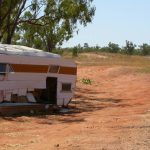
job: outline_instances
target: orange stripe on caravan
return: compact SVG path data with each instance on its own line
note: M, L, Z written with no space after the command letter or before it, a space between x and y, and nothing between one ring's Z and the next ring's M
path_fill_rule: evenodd
M48 71L49 66L45 65L35 65L19 64L11 64L12 68L13 68L14 72L29 73L47 73ZM61 74L74 75L78 74L77 73L77 68L75 67L68 67L60 66L59 72L57 73Z
M13 68L14 72L18 72L31 73L47 73L48 69L48 66L44 65L34 65L20 64L11 64L12 68Z
M65 74L72 75L76 75L77 73L77 68L73 67L65 67L61 66L59 70L59 74Z

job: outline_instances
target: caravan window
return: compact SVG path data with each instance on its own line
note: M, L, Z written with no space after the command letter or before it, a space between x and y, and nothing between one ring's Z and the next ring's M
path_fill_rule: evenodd
M59 66L55 65L51 65L49 69L49 73L58 73L59 69Z
M6 72L6 68L7 64L1 63L0 64L0 74L5 74Z
M12 67L11 66L11 65L3 63L0 63L0 74L5 74L9 72L14 72Z
M62 92L71 92L71 83L62 83Z

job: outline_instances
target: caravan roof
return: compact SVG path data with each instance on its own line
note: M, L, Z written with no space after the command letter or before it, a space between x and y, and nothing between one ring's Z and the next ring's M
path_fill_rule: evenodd
M47 52L44 52L44 51L33 48L28 47L24 46L17 45L1 44L0 45L0 54L9 55L13 55L28 56L35 56L39 57L54 58L60 58L60 55L55 54Z

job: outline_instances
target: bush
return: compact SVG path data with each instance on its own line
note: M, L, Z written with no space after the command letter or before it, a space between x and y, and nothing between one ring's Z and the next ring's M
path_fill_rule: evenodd
M133 55L135 50L136 45L129 41L126 41L126 46L124 47L125 53L129 55Z
M114 53L116 53L120 51L120 48L118 44L113 43L109 42L108 46L109 50L108 48L109 52Z
M63 54L63 50L61 49L55 49L51 52L53 53L61 55Z
M77 57L78 55L78 48L76 47L74 47L72 51L72 55L73 57Z
M132 55L150 55L150 45L146 44L141 45L143 46L136 47L136 45L129 41L126 41L126 43L125 47L119 47L119 45L114 43L109 42L108 46L101 47L97 46L99 45L91 47L86 43L85 42L84 47L80 47L82 46L80 44L75 47L68 48L56 50L54 50L54 53L62 54L63 52L64 51L71 52L73 57L76 57L80 54L78 53L91 52L101 52L114 53L118 53Z
M141 47L140 45L141 50L141 54L145 56L146 55L150 55L150 45L144 43Z
M92 82L91 79L87 78L83 78L82 81L83 84L90 84L91 86Z

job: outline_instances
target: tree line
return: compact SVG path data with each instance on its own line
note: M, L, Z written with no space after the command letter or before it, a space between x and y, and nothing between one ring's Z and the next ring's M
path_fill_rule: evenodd
M80 24L84 26L91 22L95 13L95 6L93 6L93 0L0 0L0 42L7 44L18 44L36 48L51 52L56 46L61 46L64 41L68 41L72 36L73 38L73 33L78 31L77 25Z
M62 54L64 50L65 51L71 51L73 56L78 56L79 53L86 52L103 52L114 53L118 53L130 55L144 55L142 56L150 55L150 45L146 43L142 43L144 44L138 46L132 42L127 40L126 41L125 46L121 47L117 44L115 43L109 42L107 46L101 47L97 45L98 46L90 47L88 43L84 43L84 46L81 46L80 44L74 47L70 48L62 48L64 49L59 48L59 52L58 50L54 52L56 52Z

